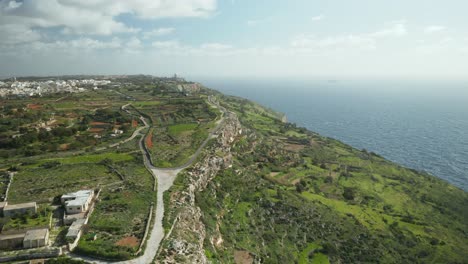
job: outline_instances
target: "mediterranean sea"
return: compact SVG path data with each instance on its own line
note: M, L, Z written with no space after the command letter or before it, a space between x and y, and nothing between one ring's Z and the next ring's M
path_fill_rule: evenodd
M360 149L366 149L379 154L390 160L407 167L427 172L468 191L468 82L390 81L326 81L274 80L199 79L206 86L227 94L243 97L286 114L289 121L325 136L335 138Z

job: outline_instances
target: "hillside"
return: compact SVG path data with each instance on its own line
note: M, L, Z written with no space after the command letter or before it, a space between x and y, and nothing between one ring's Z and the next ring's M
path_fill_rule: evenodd
M4 117L0 131L0 197L10 203L37 202L42 213L13 218L0 217L2 231L51 226L49 246L36 250L57 256L55 249L67 246L66 234L70 227L60 224L64 213L58 199L62 194L85 189L100 190L100 196L75 250L66 248L62 253L84 261L107 260L130 260L122 263L147 263L155 256L160 263L465 263L468 258L468 193L430 175L402 167L366 150L360 150L286 122L284 115L242 98L228 96L184 80L146 76L127 76L112 79L111 83L95 89L86 89L79 93L58 92L40 96L9 96L1 99L0 113ZM30 254L17 247L0 252L0 257L15 256L26 259Z
M232 114L223 133L213 141L198 164L179 175L172 189L165 196L169 209L166 213L165 228L170 234L163 244L158 260L173 263L187 262L240 263L264 262L273 263L465 263L468 258L467 193L433 176L403 167L388 161L374 153L357 149L337 141L280 121L277 114L248 100L216 94L221 104Z

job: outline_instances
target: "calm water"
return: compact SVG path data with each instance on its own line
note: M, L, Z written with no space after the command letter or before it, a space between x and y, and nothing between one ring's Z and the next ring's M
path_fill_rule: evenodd
M324 135L338 139L360 149L364 148L376 152L389 159L406 166L431 173L463 189L468 191L468 83L456 82L447 83L439 82L429 83L409 81L402 82L390 81L341 81L337 82L319 81L288 81L216 80L199 80L209 87L227 94L235 95L250 99L286 114L289 121Z

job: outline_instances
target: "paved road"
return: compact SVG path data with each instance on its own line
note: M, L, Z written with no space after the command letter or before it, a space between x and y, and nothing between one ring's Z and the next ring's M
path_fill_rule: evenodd
M226 114L226 109L215 103L209 98L208 102L215 107L221 110L222 114L221 118L216 122L216 126L215 128L204 141L197 150L187 162L181 166L174 168L160 168L154 167L151 161L149 152L144 144L144 137L143 135L139 145L144 157L144 165L151 171L157 182L157 200L155 210L155 219L153 228L150 232L145 251L143 255L132 260L117 262L109 262L97 260L92 258L79 256L74 254L70 254L71 257L84 260L93 263L97 263L101 264L106 263L133 264L146 264L151 263L155 258L161 242L165 235L163 226L164 206L163 194L171 187L179 172L193 164L210 139L214 137L215 133L220 129ZM144 117L140 117L145 126L142 128L148 128L149 126Z

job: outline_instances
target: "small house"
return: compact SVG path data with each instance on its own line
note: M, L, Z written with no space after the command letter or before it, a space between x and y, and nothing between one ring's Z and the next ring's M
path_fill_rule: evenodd
M14 205L6 204L4 208L3 209L3 213L4 217L12 217L29 213L33 214L37 213L37 206L36 202L32 202L28 203L16 204Z
M24 231L23 233L11 234L4 234L0 235L0 249L4 250L11 249L21 248L23 246L23 242L25 235Z
M88 210L95 192L92 190L79 190L81 191L66 194L61 196L61 201L65 208L67 214L77 214L85 212Z
M27 249L32 248L42 247L47 245L49 240L49 230L47 229L38 229L36 230L28 230L25 235L24 237L23 244L23 248Z

